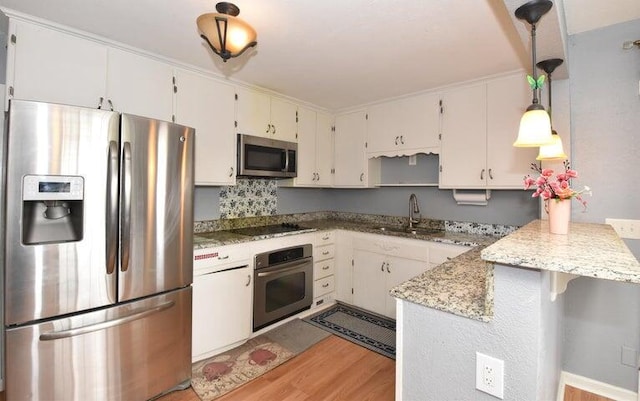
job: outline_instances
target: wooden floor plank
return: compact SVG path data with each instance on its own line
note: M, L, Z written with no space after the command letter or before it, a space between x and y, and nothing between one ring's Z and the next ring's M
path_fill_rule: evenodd
M340 338L332 335L301 354L235 390L216 399L216 401L245 401L252 400L269 401L273 400L284 401L316 401L361 400L390 401L394 400L395 361ZM156 401L200 401L192 388L162 396ZM353 394L358 394L355 399Z

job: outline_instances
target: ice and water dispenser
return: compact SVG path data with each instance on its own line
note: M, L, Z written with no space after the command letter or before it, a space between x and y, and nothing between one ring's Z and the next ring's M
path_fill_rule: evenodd
M22 211L22 242L26 245L69 242L82 240L83 234L83 215L84 181L83 177L77 176L43 175L27 175L23 177L22 200L23 204Z

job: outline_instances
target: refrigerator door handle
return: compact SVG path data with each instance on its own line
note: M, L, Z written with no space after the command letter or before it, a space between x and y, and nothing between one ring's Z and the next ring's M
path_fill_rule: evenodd
M129 142L125 142L123 146L123 150L122 167L123 171L122 180L122 204L123 208L121 220L121 264L120 269L123 273L128 270L130 254L130 234L131 212L131 185L132 187L131 145Z
M106 248L107 264L106 268L107 274L113 274L117 261L117 248L118 234L117 230L118 216L118 189L117 185L118 177L118 145L116 141L109 141L108 159L107 182L107 210L106 233Z
M73 337L110 328L134 321L168 309L175 305L175 301L169 301L151 308L126 316L121 317L111 320L72 329L44 333L39 336L40 341L49 341Z

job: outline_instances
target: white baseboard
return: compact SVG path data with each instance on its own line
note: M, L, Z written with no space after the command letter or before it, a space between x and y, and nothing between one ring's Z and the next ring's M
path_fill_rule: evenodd
M638 396L635 392L582 376L581 376L564 371L562 371L560 377L558 390L557 401L564 401L564 390L566 384L598 395L620 401L638 401Z

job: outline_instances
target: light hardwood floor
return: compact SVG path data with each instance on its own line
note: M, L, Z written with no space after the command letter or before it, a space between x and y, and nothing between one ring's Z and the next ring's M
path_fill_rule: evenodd
M376 401L393 400L395 388L394 377L395 365L394 361L334 336L330 336L307 351L249 383L215 400L218 401L247 401L251 400L270 401L319 401L342 400L365 400ZM608 398L602 397L567 385L565 392L564 401L613 401ZM186 390L171 393L156 400L158 401L200 401L195 392L190 388ZM0 401L5 401L4 393L0 391Z
M275 401L329 401L333 400L386 401L393 401L395 393L395 361L335 336L330 336L299 355L243 386L217 399L216 401L242 401L246 400ZM157 401L200 401L191 388L183 391L170 393Z

